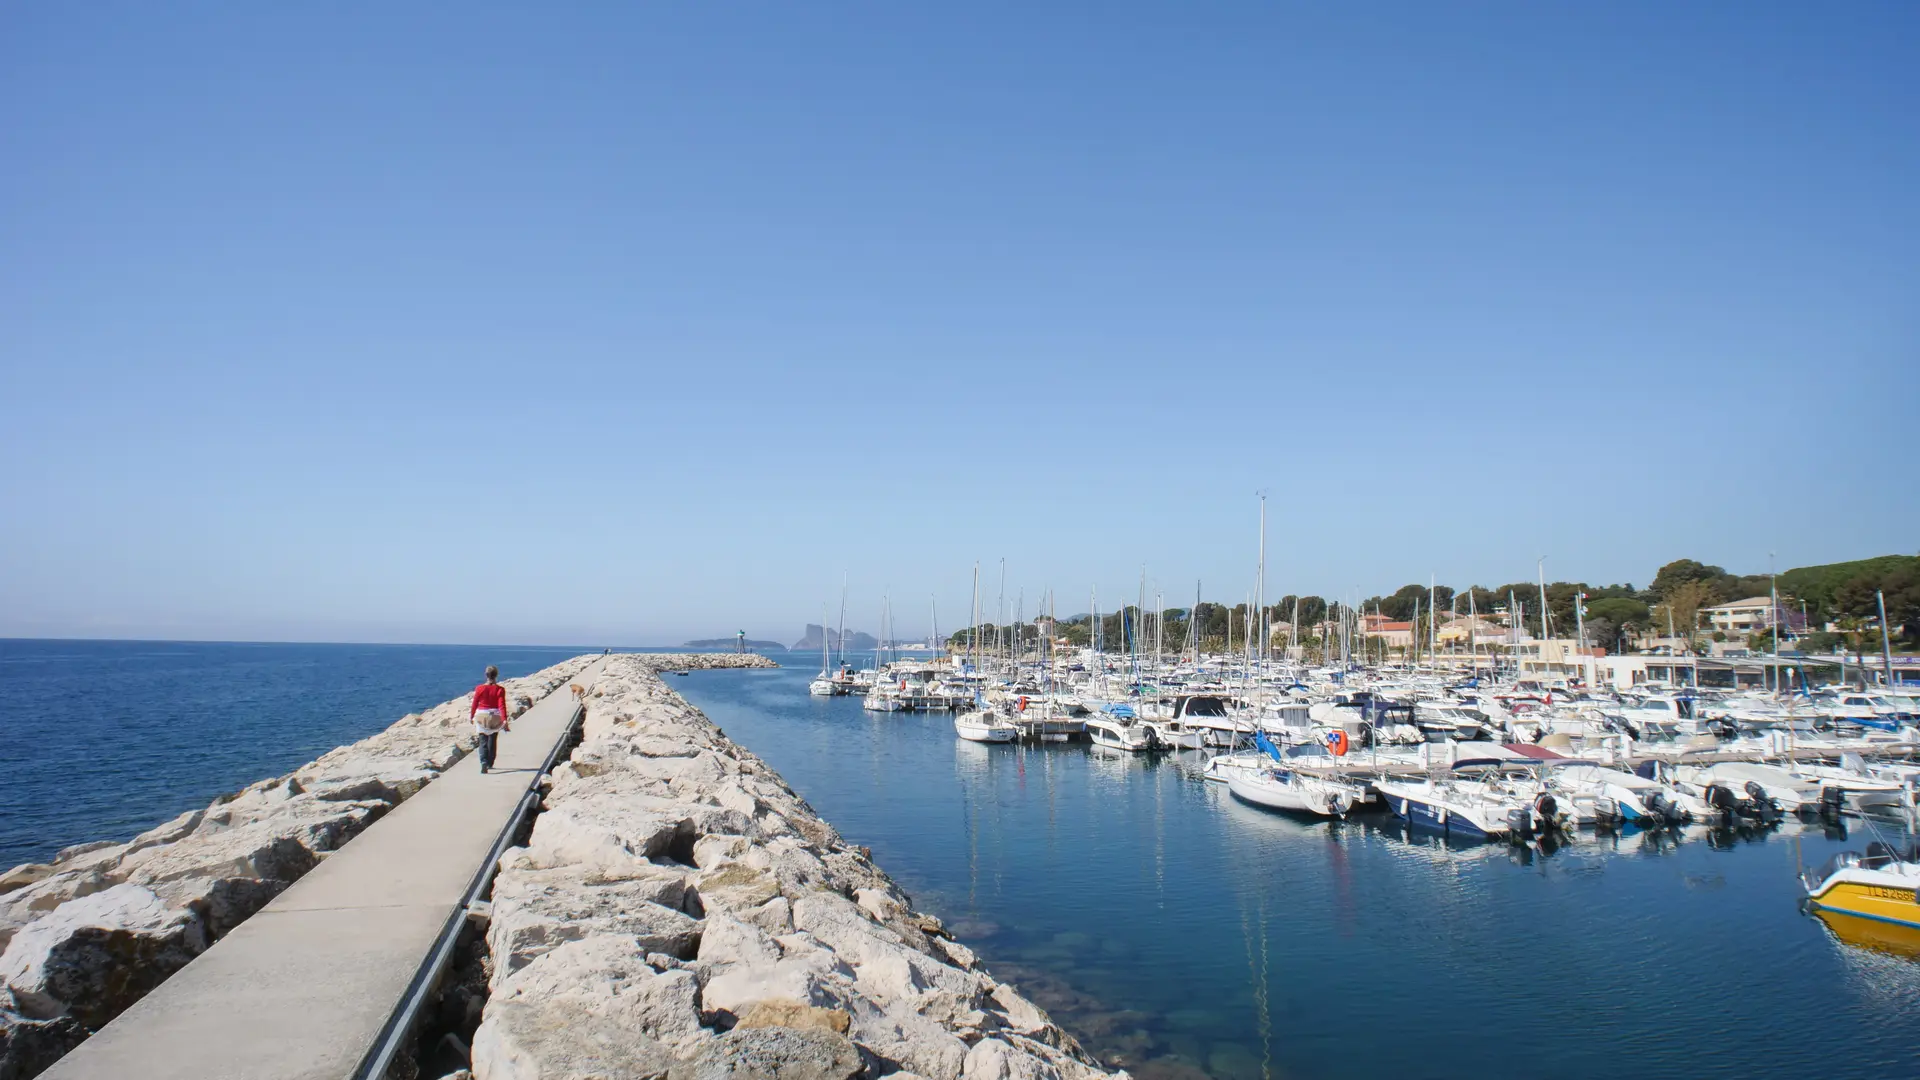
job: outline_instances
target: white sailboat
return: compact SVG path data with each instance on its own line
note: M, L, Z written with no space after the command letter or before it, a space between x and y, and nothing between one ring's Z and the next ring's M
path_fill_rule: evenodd
M1227 775L1226 782L1233 795L1247 802L1269 808L1310 813L1328 817L1343 817L1351 808L1364 800L1364 792L1356 785L1282 768L1266 768L1258 770L1234 770Z
M822 639L822 668L818 677L809 683L808 691L811 696L830 697L838 692L834 682L829 676L830 660L830 642L827 635L827 611L823 604L823 618L821 627Z

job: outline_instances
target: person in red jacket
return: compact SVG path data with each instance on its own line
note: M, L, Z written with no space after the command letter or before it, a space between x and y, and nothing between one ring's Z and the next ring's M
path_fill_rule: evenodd
M477 733L481 773L488 773L496 759L499 733L510 730L506 692L498 682L498 667L489 665L485 670L486 682L477 686L473 692L470 716Z

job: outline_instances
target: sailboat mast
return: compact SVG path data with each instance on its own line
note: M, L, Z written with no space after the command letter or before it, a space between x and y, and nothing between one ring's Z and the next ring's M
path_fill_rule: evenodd
M1549 610L1544 581L1544 555L1539 559L1539 588L1541 608L1542 630L1541 638L1544 643L1550 636L1550 631L1548 623L1548 614Z
M974 672L978 674L979 636L979 565L977 560L973 572L973 580L971 610L972 621L969 636L969 652Z
M836 644L841 664L845 666L846 660L845 629L845 614L847 591L847 575L843 570L843 584Z
M1430 585L1428 603L1429 624L1428 643L1428 654L1430 659L1437 650L1437 623L1435 616L1437 589L1437 575L1430 573Z
M1477 643L1476 639L1477 623L1477 617L1474 594L1475 587L1470 585L1469 592L1469 616L1468 631L1470 651L1470 662L1473 673L1477 678Z
M1006 573L1005 558L1000 559L1000 583L995 617L996 621L996 652L1000 651L1004 626L1006 622L1005 611L1005 579Z
M1098 610L1097 599L1097 585L1090 590L1090 628L1089 641L1092 647L1093 656L1097 664L1101 651L1102 626Z
M1260 613L1259 623L1261 630L1259 641L1259 653L1262 669L1264 672L1266 650L1270 639L1266 628L1265 611L1266 561L1266 496L1262 492L1260 499L1259 555L1254 602Z

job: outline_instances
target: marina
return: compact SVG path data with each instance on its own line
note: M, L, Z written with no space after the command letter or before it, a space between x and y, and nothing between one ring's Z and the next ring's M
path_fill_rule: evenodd
M872 846L918 902L948 918L958 935L1104 1058L1141 1076L1291 1077L1385 1075L1697 1076L1702 1063L1755 1075L1887 1076L1913 1074L1920 1059L1897 1019L1920 1003L1920 933L1808 905L1804 878L1845 853L1909 842L1897 815L1790 813L1647 825L1590 823L1519 841L1486 842L1404 820L1376 801L1333 816L1254 805L1208 770L1230 756L1224 748L1127 753L1087 742L986 745L959 739L944 714L870 714L849 699L812 699L804 693L807 671L696 674L684 691L727 730L756 747L855 842ZM1612 767L1581 761L1561 768L1596 787ZM1779 1018L1817 1015L1820 1039ZM1622 802L1652 784L1629 781L1611 796ZM1356 1037L1382 1024L1396 1034L1390 1041Z

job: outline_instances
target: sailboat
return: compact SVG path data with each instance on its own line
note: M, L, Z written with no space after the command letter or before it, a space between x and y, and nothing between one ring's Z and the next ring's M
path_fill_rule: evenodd
M827 635L827 611L823 604L822 637L822 668L818 677L809 683L808 691L811 696L831 697L838 692L834 681L829 674L830 664L830 642Z
M1287 768L1279 749L1261 733L1254 736L1255 745L1273 759L1271 767L1255 770L1240 769L1228 772L1226 781L1232 794L1243 801L1268 808L1309 813L1327 817L1343 817L1354 806L1364 801L1365 791L1356 785Z

